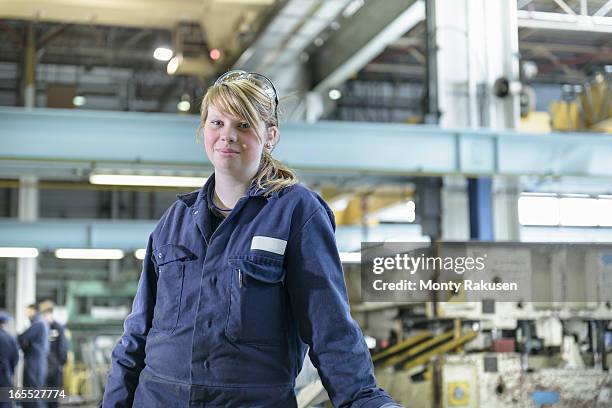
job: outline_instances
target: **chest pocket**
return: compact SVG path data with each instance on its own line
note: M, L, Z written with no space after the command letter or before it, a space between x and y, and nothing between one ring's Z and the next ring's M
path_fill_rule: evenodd
M153 253L157 260L158 270L157 293L152 326L159 331L171 332L175 330L178 324L180 315L185 269L185 262L198 258L188 249L182 245L170 244L162 246Z
M280 345L286 337L286 297L284 287L283 263L281 259L277 259L254 255L236 256L229 258L229 273L231 273L229 312L225 331L228 338L234 342L238 342L265 345Z

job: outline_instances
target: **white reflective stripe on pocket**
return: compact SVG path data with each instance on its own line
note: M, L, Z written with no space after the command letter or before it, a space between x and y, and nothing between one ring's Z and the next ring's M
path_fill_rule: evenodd
M252 240L251 246L250 250L261 250L270 252L275 253L280 255L284 255L287 241L275 238L263 236L254 236Z

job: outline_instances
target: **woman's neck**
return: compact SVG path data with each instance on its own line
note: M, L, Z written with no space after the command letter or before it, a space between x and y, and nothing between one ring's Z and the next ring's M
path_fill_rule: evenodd
M221 207L230 209L234 207L238 200L245 195L250 185L250 181L239 180L229 175L221 173L215 172L214 176L215 178L215 193L220 201Z

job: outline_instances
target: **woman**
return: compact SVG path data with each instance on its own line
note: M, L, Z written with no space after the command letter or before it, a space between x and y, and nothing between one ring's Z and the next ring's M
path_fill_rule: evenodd
M277 112L278 98L273 84L261 74L231 71L222 76L208 89L201 106L201 125L206 153L215 170L201 190L183 195L165 212L149 239L144 265L132 311L126 320L124 334L113 352L112 370L109 376L103 402L104 407L200 406L205 407L295 407L294 380L300 370L307 348L335 407L397 407L383 389L376 386L368 350L358 327L350 316L341 266L334 238L335 221L332 212L319 196L297 183L294 173L270 155L279 138Z

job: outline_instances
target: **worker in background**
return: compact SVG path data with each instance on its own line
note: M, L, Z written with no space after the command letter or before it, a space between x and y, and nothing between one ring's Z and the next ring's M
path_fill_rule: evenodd
M15 338L5 330L5 326L10 320L10 315L4 312L0 312L0 387L13 387L13 377L14 371L19 359L19 350L17 342ZM0 408L9 408L13 406L11 402L0 402Z
M48 341L48 326L39 313L37 305L33 304L26 307L26 315L30 320L31 326L18 336L18 340L24 355L23 387L44 389L47 369L47 354L49 346ZM44 407L44 402L40 401L34 401L30 402L23 402L23 407Z
M50 300L46 300L39 304L39 308L42 315L49 328L49 351L47 356L48 368L47 366L46 386L50 388L62 388L63 384L63 367L67 360L67 356L69 345L68 341L65 335L65 330L64 326L55 320L53 315L54 309L54 302ZM47 407L52 408L59 406L57 401L47 401Z
M241 71L231 71L221 76L208 90L201 105L201 136L204 148L215 170L200 190L183 195L167 210L149 238L141 276L131 312L124 323L124 334L112 352L112 369L107 382L103 400L103 408L134 407L222 407L297 408L294 383L307 351L335 406L347 408L382 408L399 407L387 393L376 385L370 354L359 327L351 317L342 268L334 235L335 221L331 210L321 197L298 182L294 172L270 155L278 140L278 97L273 84L261 74Z

